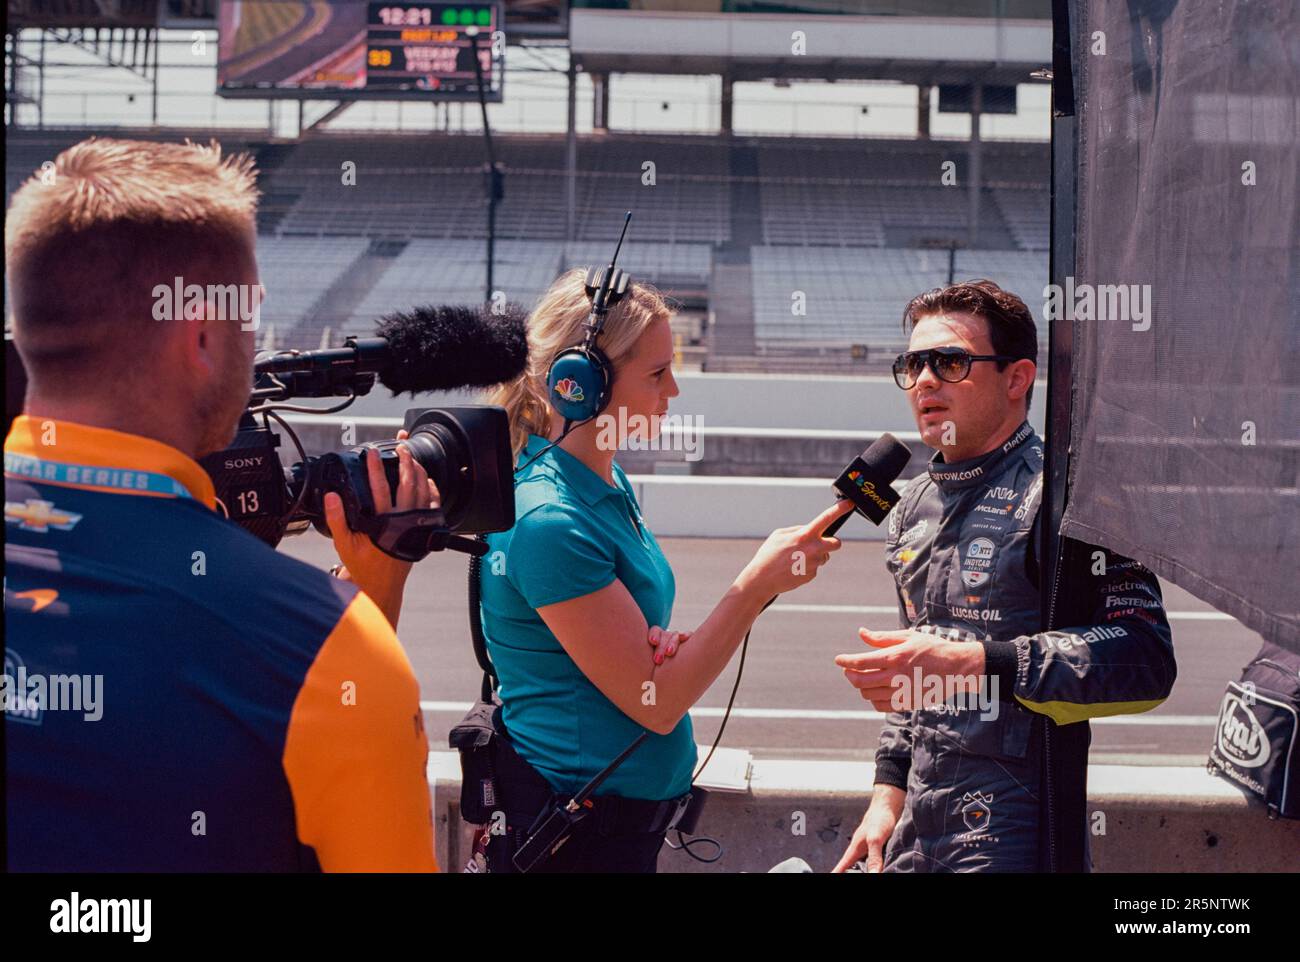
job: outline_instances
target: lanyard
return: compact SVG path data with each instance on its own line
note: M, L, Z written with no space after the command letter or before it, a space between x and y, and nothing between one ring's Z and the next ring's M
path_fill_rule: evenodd
M193 499L191 492L178 480L168 475L148 471L79 464L43 459L6 451L4 462L5 474L37 481L57 484L87 486L133 492L140 492Z

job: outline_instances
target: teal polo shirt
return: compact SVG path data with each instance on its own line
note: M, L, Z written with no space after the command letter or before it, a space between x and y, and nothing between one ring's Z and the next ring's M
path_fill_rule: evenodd
M613 466L614 487L573 456L556 445L515 475L516 523L511 530L486 536L490 550L482 565L482 622L489 655L498 673L505 725L522 757L537 769L557 791L576 791L619 755L645 729L624 714L587 679L537 613L538 608L591 594L620 579L651 626L668 627L676 589L672 571L652 533L644 526L632 487L616 462ZM595 793L658 801L689 792L696 751L690 717L686 715L668 735L652 734ZM651 678L653 649L647 644L628 653L643 660L646 680ZM518 460L522 465L549 442L534 434Z

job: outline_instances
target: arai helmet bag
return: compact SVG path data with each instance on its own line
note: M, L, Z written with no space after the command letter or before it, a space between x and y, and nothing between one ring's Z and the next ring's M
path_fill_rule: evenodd
M1300 656L1268 642L1245 668L1239 681L1230 682L1222 700L1207 770L1237 785L1248 797L1264 805L1270 818L1300 818L1300 683Z

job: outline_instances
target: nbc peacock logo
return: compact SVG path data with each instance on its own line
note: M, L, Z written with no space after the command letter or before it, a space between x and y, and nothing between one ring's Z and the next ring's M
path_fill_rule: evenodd
M580 402L584 400L585 396L581 385L574 378L562 378L554 385L554 392L563 399L570 402Z

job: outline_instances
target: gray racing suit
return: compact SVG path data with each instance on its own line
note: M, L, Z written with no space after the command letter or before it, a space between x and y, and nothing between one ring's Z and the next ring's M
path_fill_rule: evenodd
M903 626L985 646L987 684L979 695L950 694L932 707L888 714L876 754L876 781L906 789L906 804L885 853L885 871L1034 871L1038 869L1043 726L1085 723L1087 718L1152 710L1168 696L1176 675L1171 636L1157 579L1137 563L1097 548L1090 569L1070 576L1087 578L1095 599L1089 625L1043 632L1034 530L1043 482L1043 444L1026 421L1001 447L976 459L948 464L936 453L925 472L909 482L889 520L885 563L895 579Z

